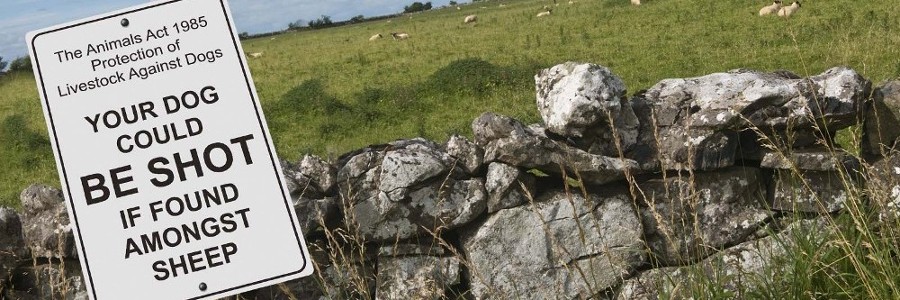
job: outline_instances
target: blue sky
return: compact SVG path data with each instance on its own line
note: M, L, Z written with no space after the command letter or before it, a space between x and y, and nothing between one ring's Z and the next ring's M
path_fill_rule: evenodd
M316 19L323 15L329 15L333 21L345 20L360 14L368 17L401 12L404 6L416 1L427 2L427 0L228 0L239 32L261 33L285 29L288 23L301 19L305 21ZM95 15L153 1L141 0L5 0L0 11L0 57L10 62L13 58L26 55L27 49L24 41L26 32ZM430 0L435 7L448 4L449 0Z

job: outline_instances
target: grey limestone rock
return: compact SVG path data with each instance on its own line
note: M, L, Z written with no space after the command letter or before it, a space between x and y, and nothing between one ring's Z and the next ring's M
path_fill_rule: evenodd
M500 210L470 232L463 234L463 248L466 258L474 269L469 270L469 280L475 299L507 299L524 298L531 299L584 298L617 284L638 265L645 261L644 245L641 239L641 224L628 196L623 191L602 196L591 195L588 200L577 194L568 195L563 192L553 192L538 200L536 204Z

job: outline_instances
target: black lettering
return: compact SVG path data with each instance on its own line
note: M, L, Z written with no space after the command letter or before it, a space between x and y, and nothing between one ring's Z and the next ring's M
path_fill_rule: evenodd
M100 115L99 113L95 115L93 119L92 119L87 116L84 117L85 120L88 121L89 124L92 125L93 130L96 134L98 131L98 123Z
M203 176L203 169L201 166L201 162L196 149L190 149L191 160L183 161L179 152L174 154L175 166L179 174L180 181L187 181L185 169L189 167L193 167L198 178Z
M200 251L195 251L188 254L188 260L190 264L191 273L192 272L200 271L206 269L206 266L203 265L197 266L197 263L199 263L203 261L202 256L198 256L204 252Z
M239 192L237 188L234 184L230 183L226 183L228 184L223 184L221 187L222 192L222 196L224 199L224 203L229 203L235 201L239 196ZM228 193L230 189L231 193Z
M157 167L157 165L162 164L163 167L169 164L169 160L163 157L157 157L149 161L148 166L149 171L153 174L160 175L164 175L163 179L161 180L157 178L151 179L152 184L157 187L164 187L170 185L174 180L174 174L170 169Z
M238 210L237 209L236 213L241 215L245 228L247 228L249 227L249 223L247 218L246 213L250 211L250 208L246 208Z
M172 273L172 277L177 277L178 275L178 271L177 267L182 269L182 274L187 274L188 270L187 263L184 256L178 256L179 260L177 264L174 259L175 258L169 258L169 264L171 267Z
M167 114L171 114L176 112L180 110L180 102L178 98L174 96L167 96L162 98L164 105ZM170 103L172 103L171 105L170 107Z
M166 262L161 260L153 263L152 267L154 271L158 273L153 277L159 281L163 281L169 278L169 273L167 268L166 267Z
M132 253L136 253L137 255L141 255L143 254L138 247L136 243L132 238L128 238L126 241L126 248L125 259L128 259Z
M110 194L109 189L105 185L105 177L100 174L93 174L81 177L82 186L83 188L87 204L90 205L96 204L105 201L109 198ZM95 191L99 191L101 195L94 197L93 195ZM90 183L91 181L96 181L95 185Z
M231 151L228 146L222 143L217 142L209 145L204 151L204 158L206 166L213 172L223 172L228 170L231 166L233 161L233 157ZM211 158L211 152L215 149L221 149L225 156L225 162L220 166L216 166Z
M131 170L131 166L129 165L118 168L110 170L111 180L116 197L122 197L135 194L139 191L135 188L127 189L123 191L121 185L133 181L133 177L129 176L119 178L119 174Z
M154 252L163 248L162 240L160 236L159 232L154 232L149 235L141 235L141 240L144 251L144 253L150 253Z
M203 88L202 88L200 92L201 94L202 100L204 103L211 104L217 102L219 99L218 95L215 91L215 87L211 86L207 86Z
M238 247L233 243L226 243L221 246L223 251L223 257L225 261L225 263L230 263L231 261L230 257L238 252Z
M229 213L225 213L220 217L220 221L224 225L221 227L222 231L229 233L237 230L237 223L233 220L234 216L233 214Z
M253 134L249 134L249 135L242 136L237 138L235 138L230 141L232 144L239 143L241 147L245 160L245 163L248 165L253 164L253 162L249 152L247 141L251 140L254 138Z
M128 153L132 151L134 147L130 144L126 147L123 146L123 140L131 140L131 137L128 135L123 135L118 138L117 143L117 147L120 152L124 153Z
M218 247L212 247L214 248L209 248L204 251L205 252L208 263L211 268L214 267L220 266L225 264L226 263L220 261L218 262L213 259L220 257L221 255L216 251L220 248Z

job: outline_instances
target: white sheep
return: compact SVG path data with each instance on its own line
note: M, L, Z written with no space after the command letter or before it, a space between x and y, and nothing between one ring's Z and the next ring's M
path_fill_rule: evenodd
M456 8L457 10L461 10L461 9L458 5Z
M780 0L776 0L770 5L762 7L759 11L759 16L763 16L771 14L778 12L781 7L782 3Z
M249 53L249 56L252 58L258 58L262 56L264 54L261 52L256 52L252 53Z
M369 41L374 41L382 38L383 36L383 35L379 33L375 35L374 35L369 38Z
M798 10L801 6L801 5L799 1L795 1L789 6L785 6L781 8L778 11L777 15L781 17L789 17Z
M636 5L634 6L638 6L641 5L641 1L639 0L631 0L631 4Z
M551 15L552 10L546 10L548 11L541 12L536 15L536 17L542 17Z
M467 15L464 20L464 24L472 23L477 21L477 15Z
M395 40L400 40L407 39L410 37L409 34L405 33L398 33L392 32L391 35Z

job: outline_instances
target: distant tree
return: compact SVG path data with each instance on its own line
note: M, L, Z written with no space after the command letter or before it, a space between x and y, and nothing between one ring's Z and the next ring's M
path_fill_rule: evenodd
M3 57L1 55L0 57L0 73L2 73L3 69L6 67L7 63L8 62L3 61Z
M296 30L302 28L305 23L304 22L302 19L298 19L297 21L290 23L289 22L288 29L291 30Z
M31 64L30 57L26 56L22 56L15 59L9 64L9 70L10 72L17 71L31 71L32 67Z
M449 4L451 6L455 6L459 4L455 1L450 1Z
M366 18L362 15L358 15L350 19L351 24L352 23L356 23L363 22L365 19Z
M309 27L314 28L321 28L330 27L333 23L330 17L331 16L323 15L318 19L308 22Z
M432 9L432 5L431 2L424 3L424 4L420 2L413 2L412 4L404 7L404 13L410 13L423 11Z
M239 39L246 39L250 38L250 34L247 32L241 32L239 35Z

